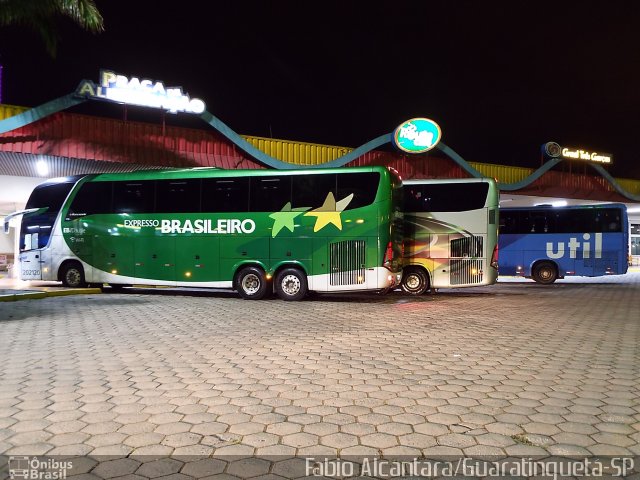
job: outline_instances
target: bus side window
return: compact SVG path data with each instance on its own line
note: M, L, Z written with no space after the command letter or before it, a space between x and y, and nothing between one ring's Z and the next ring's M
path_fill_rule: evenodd
M141 213L154 213L155 181L124 181L114 182L113 191L113 200L115 213L128 213L132 214Z
M366 173L348 173L337 176L337 186L336 201L341 200L353 194L352 199L346 207L347 210L368 206L374 202L380 181L380 174L376 172Z
M620 212L618 209L608 208L602 210L601 214L602 218L602 231L607 232L621 232L621 227Z
M500 211L500 228L499 233L504 234L515 234L530 233L530 228L528 222L528 213L524 211L504 209Z
M548 225L545 213L543 212L531 212L529 218L530 229L530 233L547 233L548 229Z
M280 211L286 204L291 202L291 176L265 176L263 177L252 177L250 181L250 211L257 212L273 212Z
M499 228L499 233L504 234L508 234L515 233L514 224L514 212L509 212L505 210L501 210L499 217L500 221Z
M202 181L202 194L201 203L203 212L247 212L249 205L249 177L225 177L223 178L204 178Z
M200 179L176 179L174 180L159 180L156 184L156 205L155 209L156 213L195 213L200 212Z
M553 218L554 229L552 233L571 233L574 229L573 223L572 216L573 211L565 211L561 209L558 209L548 213L548 216Z
M323 205L329 193L332 193L337 202L342 198L336 198L336 174L316 174L314 175L296 175L292 176L292 208L317 208Z
M82 185L72 201L68 214L68 219L72 219L76 217L80 217L86 215L112 213L112 182L87 182Z
M430 200L426 193L426 185L407 185L403 187L404 193L404 203L403 210L409 212L423 212L427 211L427 206Z

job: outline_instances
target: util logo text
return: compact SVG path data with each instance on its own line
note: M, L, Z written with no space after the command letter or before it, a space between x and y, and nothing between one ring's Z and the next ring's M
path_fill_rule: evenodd
M584 242L579 242L577 238L571 237L568 242L566 242L569 252L569 258L573 259L577 258L577 253L580 248L582 254L582 258L586 259L591 258L591 235L588 233L584 233L583 238ZM565 257L565 242L557 242L557 248L554 250L554 242L546 242L546 253L549 259L559 259ZM602 233L595 233L595 246L593 250L595 259L602 258Z

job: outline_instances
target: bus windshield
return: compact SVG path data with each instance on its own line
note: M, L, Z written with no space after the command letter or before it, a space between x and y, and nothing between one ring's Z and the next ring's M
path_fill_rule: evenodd
M428 184L410 184L405 187L404 207L405 211L412 212L460 212L480 209L484 207L486 202L489 189L489 183L432 183Z
M75 183L73 182L61 182L57 183L47 183L37 186L33 191L26 205L26 209L39 208L47 208L42 212L23 216L20 234L20 251L26 251L34 249L43 248L48 244L55 221L64 202Z

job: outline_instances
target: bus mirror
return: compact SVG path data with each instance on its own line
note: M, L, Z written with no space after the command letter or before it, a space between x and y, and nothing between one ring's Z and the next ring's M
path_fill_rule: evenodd
M43 207L41 208L33 208L14 212L4 217L4 230L5 234L8 234L10 225L9 224L11 219L18 216L23 215L28 215L39 214L43 213L47 211L49 207Z

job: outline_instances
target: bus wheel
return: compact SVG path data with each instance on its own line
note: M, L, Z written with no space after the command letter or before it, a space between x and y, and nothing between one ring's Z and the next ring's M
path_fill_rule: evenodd
M78 262L70 262L63 265L60 275L62 282L65 287L76 288L83 288L86 286L83 268Z
M237 274L234 287L242 298L252 300L258 300L263 298L267 291L267 281L264 272L260 269L256 267L246 267Z
M308 291L306 276L303 272L295 268L287 268L278 273L275 283L275 289L277 294L281 299L291 301L300 300L305 297Z
M541 284L552 284L558 277L557 270L555 264L551 262L544 261L537 264L534 268L532 274L532 278L537 282Z
M425 293L429 288L429 279L427 274L423 269L415 267L404 268L401 286L402 290L406 293L414 295L419 295Z

